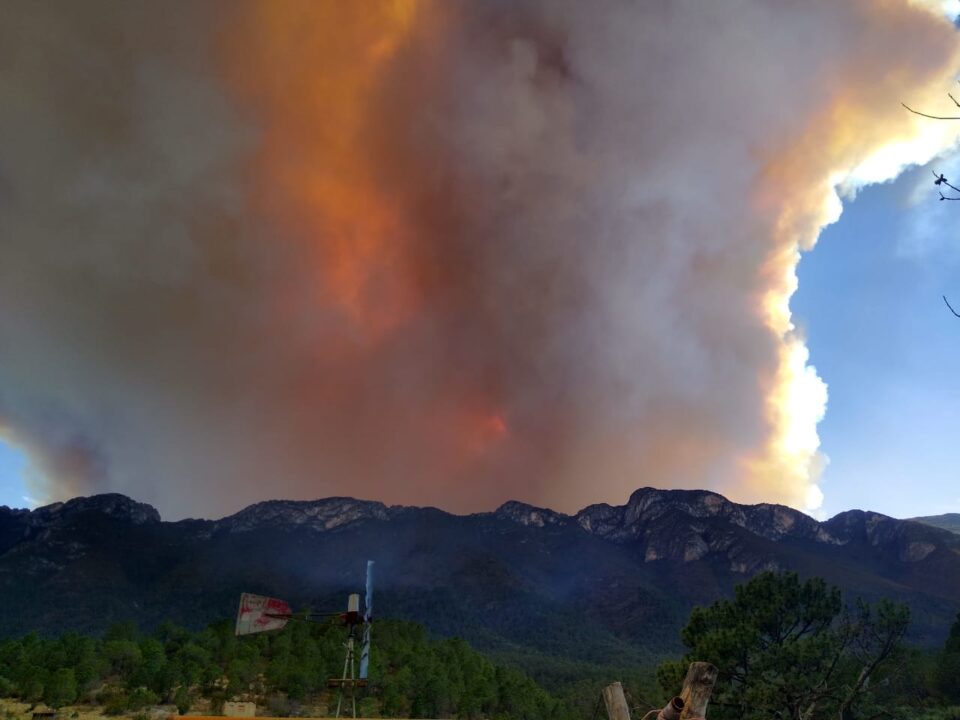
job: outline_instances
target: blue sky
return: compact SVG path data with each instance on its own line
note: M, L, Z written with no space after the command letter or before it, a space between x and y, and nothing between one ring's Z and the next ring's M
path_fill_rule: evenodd
M24 483L24 473L26 468L27 460L23 452L0 440L0 505L5 505L13 507L22 507L27 505L26 497L28 493Z
M828 516L853 507L868 508L899 517L960 511L960 409L960 320L952 316L940 297L945 294L960 302L960 203L939 202L928 166L905 172L896 182L869 187L846 205L841 219L824 231L815 250L805 255L799 266L799 289L791 302L795 320L806 332L812 363L829 386L828 413L819 428L823 451L831 458L823 479L824 513ZM949 175L956 161L933 164Z

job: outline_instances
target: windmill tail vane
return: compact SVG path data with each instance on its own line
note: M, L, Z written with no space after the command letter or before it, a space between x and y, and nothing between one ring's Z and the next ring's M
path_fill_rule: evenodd
M282 629L293 616L290 606L285 601L274 598L248 593L242 593L235 628L235 635L240 636L262 632Z

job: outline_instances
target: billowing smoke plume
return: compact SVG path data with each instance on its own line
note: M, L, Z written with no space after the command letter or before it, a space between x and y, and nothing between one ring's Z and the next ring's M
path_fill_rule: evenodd
M827 395L788 316L798 254L838 212L835 187L888 177L907 159L924 160L949 141L898 105L941 98L960 59L951 22L918 4L891 0L823 0L794 4L674 2L370 2L81 3L5 2L0 13L0 434L30 452L39 498L117 490L157 504L170 515L217 515L265 497L313 497L342 494L467 510L514 498L570 509L595 501L621 501L638 485L714 487L737 498L816 506L821 459L816 431Z

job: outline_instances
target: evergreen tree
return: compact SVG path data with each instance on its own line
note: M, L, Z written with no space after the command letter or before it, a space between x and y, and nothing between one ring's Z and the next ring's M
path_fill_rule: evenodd
M73 668L60 668L51 673L44 689L44 702L54 709L71 704L77 699L78 689L76 677Z
M734 601L720 601L707 608L695 608L681 636L689 651L684 661L664 663L658 672L665 689L677 691L688 663L694 660L710 661L720 669L710 715L718 720L741 718L747 720L776 717L806 720L855 717L869 702L869 696L878 679L891 669L893 657L898 653L909 622L908 608L883 601L874 609L860 601L853 612L844 612L839 591L816 578L802 583L796 574L765 572L736 588Z
M936 674L936 687L947 701L953 704L960 704L960 613L952 626L943 650L938 659Z

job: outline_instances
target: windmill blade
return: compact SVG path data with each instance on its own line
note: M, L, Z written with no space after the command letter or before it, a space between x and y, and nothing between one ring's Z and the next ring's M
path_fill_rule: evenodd
M248 593L242 593L235 629L235 635L240 636L262 632L282 629L292 617L292 611L288 603L282 600Z
M363 641L361 653L359 673L359 679L364 680L368 679L371 633L371 626L367 623L364 627L363 636Z
M373 608L373 599L374 561L368 559L367 563L366 580L366 587L364 621L368 623L372 620Z
M364 609L364 621L363 640L360 663L359 674L360 679L366 680L368 675L371 633L371 629L373 617L373 573L374 561L368 559L367 563L366 586L366 591Z

